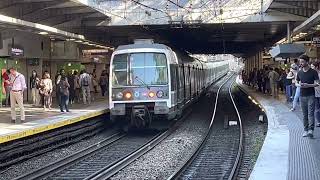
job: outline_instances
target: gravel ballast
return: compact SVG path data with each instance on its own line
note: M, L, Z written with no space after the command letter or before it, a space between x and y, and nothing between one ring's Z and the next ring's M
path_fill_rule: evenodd
M144 155L114 176L110 179L116 180L125 179L166 179L178 169L192 154L199 145L205 136L207 132L209 123L211 119L214 106L214 102L215 98L214 95L221 81L220 82L210 88L210 89L206 96L204 96L196 103L192 106L192 110L191 114L187 117L184 123L172 134L169 137L148 153Z
M0 171L0 180L10 180L27 173L29 173L48 164L63 158L88 147L103 140L104 139L114 133L114 131L112 130L105 130L108 131L98 135L96 135L90 138L85 139L77 143L61 148L52 151L36 157L30 159L21 163L12 166L4 170Z

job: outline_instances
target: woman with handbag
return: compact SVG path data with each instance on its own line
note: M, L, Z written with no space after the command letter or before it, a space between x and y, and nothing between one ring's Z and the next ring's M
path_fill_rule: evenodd
M44 111L46 111L46 108L50 108L48 109L51 110L52 102L52 95L53 87L52 80L50 78L50 74L47 72L45 72L41 81L40 86L40 93L43 97L44 105Z

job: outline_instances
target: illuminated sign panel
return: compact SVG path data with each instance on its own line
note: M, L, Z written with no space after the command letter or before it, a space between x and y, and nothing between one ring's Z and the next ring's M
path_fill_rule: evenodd
M18 48L12 47L12 48L8 50L10 51L9 54L10 55L14 57L23 57L24 55L24 50L22 48Z

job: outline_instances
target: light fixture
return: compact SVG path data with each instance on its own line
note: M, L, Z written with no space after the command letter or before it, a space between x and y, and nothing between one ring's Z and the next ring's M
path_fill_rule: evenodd
M43 32L39 32L38 34L43 35L48 35L49 33L44 31Z
M84 42L82 40L78 40L74 42L80 43Z

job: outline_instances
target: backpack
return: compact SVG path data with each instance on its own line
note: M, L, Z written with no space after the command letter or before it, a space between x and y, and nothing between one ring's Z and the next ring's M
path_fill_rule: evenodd
M59 86L59 90L61 95L62 94L66 96L70 95L69 94L68 87L65 83L65 81L60 81Z
M88 75L85 75L82 79L81 81L81 85L84 86L89 86L89 79Z
M108 84L108 80L107 77L103 76L101 76L100 79L100 85L107 85Z

